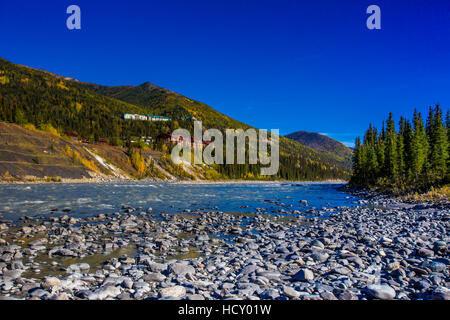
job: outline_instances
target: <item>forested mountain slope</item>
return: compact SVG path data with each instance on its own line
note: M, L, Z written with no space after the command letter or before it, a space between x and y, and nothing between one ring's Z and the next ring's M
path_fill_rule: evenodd
M59 132L70 131L92 142L105 141L112 145L130 147L130 142L144 136L156 137L160 132L169 132L177 127L192 128L192 117L203 121L204 128L249 128L249 126L225 115L202 103L148 83L136 87L132 86L108 87L84 83L60 76L44 71L17 65L0 58L0 121L21 124L32 124L38 129L48 126L54 127ZM349 165L338 156L331 152L314 150L294 141L280 137L280 170L277 176L268 177L272 179L303 180L344 179L349 177L351 169ZM237 179L259 179L259 165L222 165L213 167L219 173L210 176L215 178L226 179L230 178ZM164 115L170 116L173 121L166 122L128 121L121 119L122 113L130 113ZM169 151L163 148L159 151L167 153ZM153 148L160 148L154 144Z

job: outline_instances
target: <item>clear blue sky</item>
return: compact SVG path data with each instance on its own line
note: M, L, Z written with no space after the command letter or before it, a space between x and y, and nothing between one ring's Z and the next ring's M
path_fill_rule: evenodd
M0 1L0 56L13 62L44 69L84 81L108 85L139 84L148 81L206 103L225 114L259 128L279 128L282 135L299 130L325 133L343 142L353 142L356 135L362 135L370 122L378 126L391 110L397 118L402 114L410 117L414 107L425 113L429 105L439 103L446 109L450 104L450 1L311 0L307 1L224 0L154 1L57 0L23 1ZM71 31L66 28L66 8L72 4L80 5L82 13L82 30ZM366 9L371 3L381 7L381 30L367 30L366 25Z

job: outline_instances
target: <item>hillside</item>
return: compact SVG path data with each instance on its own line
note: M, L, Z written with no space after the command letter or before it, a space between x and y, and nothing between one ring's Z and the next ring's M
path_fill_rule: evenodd
M205 128L249 128L249 126L225 115L202 103L149 83L138 86L130 86L108 87L80 82L76 80L39 70L17 65L0 58L0 121L23 125L30 124L39 129L49 126L55 128L57 132L71 132L92 142L107 141L109 145L130 148L133 140L138 140L143 136L155 137L162 132L168 132L178 127L191 129L193 124L191 117L202 120ZM279 174L269 179L305 180L346 179L350 174L350 164L343 158L331 152L312 149L294 141L280 137L280 167ZM259 165L219 165L212 168L170 168L174 175L182 178L198 176L213 179L259 179ZM129 113L167 115L177 121L159 123L144 121L126 121L121 118L122 113ZM154 143L151 147L167 154L170 150ZM141 177L153 177L144 167L141 171ZM167 159L161 165L171 166ZM152 163L145 157L146 165ZM148 151L138 150L142 154Z
M52 133L39 130L30 125L25 125L26 128L15 124L0 122L0 181L28 181L32 182L49 181L68 181L91 180L99 181L122 180L130 180L142 177L135 166L127 149L106 144L83 143L66 139ZM205 179L205 172L192 168L181 171L167 161L161 152L146 149L140 151L146 162L147 167L146 178L157 180Z
M138 106L146 110L147 113L152 114L168 116L177 119L183 117L190 116L202 121L204 126L208 128L226 129L227 128L249 128L250 126L229 117L215 110L206 104L193 100L174 92L160 87L149 82L136 86L123 86L111 87L92 84L82 84L87 88L100 94Z
M222 130L226 128L238 128L247 129L252 127L229 117L219 112L205 104L188 98L172 91L165 89L153 84L147 82L138 86L123 86L111 87L92 84L82 84L86 87L98 93L144 108L148 113L164 115L176 118L183 116L192 116L202 121L204 128L216 128ZM323 167L327 167L327 178L332 178L333 174L341 175L341 177L347 176L347 172L351 171L351 160L348 153L335 153L341 149L331 150L310 148L306 145L281 137L280 136L281 170L281 177L288 179L311 179L316 180L315 176L318 171L325 171ZM292 161L302 167L315 172L315 174L303 174L301 172L291 173ZM344 146L346 151L350 150ZM323 176L323 172L318 174Z
M330 152L344 158L351 160L352 150L340 142L324 135L318 133L314 133L305 131L299 131L286 135L285 137L298 142L308 147L318 150Z
M80 145L63 139L49 133L25 129L18 125L0 122L0 171L4 179L38 180L41 179L57 180L62 179L89 179L96 176L108 175L109 171L92 156L87 149ZM114 174L126 176L118 169Z

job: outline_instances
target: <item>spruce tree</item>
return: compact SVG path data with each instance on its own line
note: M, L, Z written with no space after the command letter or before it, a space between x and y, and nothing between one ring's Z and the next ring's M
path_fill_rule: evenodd
M355 145L353 155L353 174L351 180L352 184L359 185L360 185L361 173L361 163L360 154L361 144L360 139L358 136L355 140Z
M384 177L386 176L385 159L385 142L383 138L383 131L379 136L377 140L375 150L376 152L378 165L377 178Z
M413 135L414 133L411 124L408 120L404 119L403 131L402 136L403 134L403 140L404 146L403 150L404 166L404 170L405 178L411 178L412 174L412 147Z
M425 128L423 122L421 114L414 110L414 117L413 121L414 131L412 138L411 147L411 173L413 180L417 181L424 171L427 159L429 146L428 140Z
M430 130L430 146L431 144L430 153L430 164L433 181L434 180L440 181L445 178L447 171L448 148L447 131L443 123L442 115L442 111L437 104L434 114Z
M397 141L397 134L395 130L395 124L392 118L393 117L391 112L388 119L386 123L386 138L385 161L385 167L388 178L393 182L397 177L398 172Z
M447 165L446 182L449 183L450 181L450 110L448 110L446 116L446 123L447 139L447 143L448 147L447 152L448 156L447 161Z

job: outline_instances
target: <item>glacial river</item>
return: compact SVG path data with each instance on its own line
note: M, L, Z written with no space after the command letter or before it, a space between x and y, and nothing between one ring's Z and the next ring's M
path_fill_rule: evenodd
M358 198L339 190L340 184L300 182L240 183L217 183L199 184L160 182L126 182L122 183L58 184L36 184L0 185L0 215L5 219L15 220L22 216L33 216L69 214L75 216L94 215L100 213L112 213L120 211L123 205L128 205L134 207L142 207L143 212L152 207L154 213L178 213L187 210L218 210L232 212L253 212L259 208L268 213L292 212L296 210L303 212L309 210L313 207L319 209L323 207L350 206L356 205ZM307 200L308 206L303 205L300 200Z

